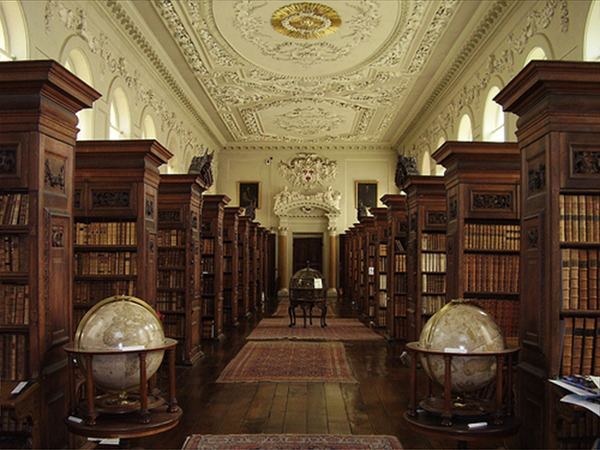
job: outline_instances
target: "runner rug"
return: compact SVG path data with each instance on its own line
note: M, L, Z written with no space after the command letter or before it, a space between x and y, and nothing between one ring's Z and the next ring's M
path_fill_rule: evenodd
M225 368L218 378L216 383L253 382L332 382L357 383L347 359L344 345L339 342L296 342L292 343L277 341L249 341Z
M308 325L304 328L302 319L298 319L294 327L289 328L289 319L283 318L266 318L261 320L257 326L246 339L251 340L311 340L334 341L352 341L359 340L364 341L381 340L385 338L370 329L357 319L351 318L333 318L327 319L327 327L321 328L319 319L313 321L313 326Z
M242 434L238 435L192 435L187 438L182 450L237 449L330 449L334 450L375 449L382 450L403 448L396 436L376 435L305 435L283 434L279 435L261 434Z
M289 317L288 309L290 304L288 298L280 301L276 310L272 315L272 317ZM316 317L318 323L320 317L321 311L318 307L313 307L313 324ZM301 308L297 307L296 310L297 322L302 319L302 312ZM335 315L332 308L328 307L326 314L326 317L334 317Z

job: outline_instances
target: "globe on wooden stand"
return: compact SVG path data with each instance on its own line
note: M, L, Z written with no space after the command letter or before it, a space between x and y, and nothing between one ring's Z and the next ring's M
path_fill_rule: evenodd
M182 412L177 405L175 394L175 352L176 340L165 338L162 325L155 311L144 301L134 297L119 295L102 300L88 311L79 324L74 342L64 347L69 356L69 370L71 397L70 417L65 420L70 430L76 434L99 437L112 436L132 437L150 434L171 428L177 424ZM166 350L169 356L169 400L165 401L161 396L148 393L148 380L152 378L161 364ZM77 390L77 373L83 375L84 398L81 402Z
M442 437L464 440L473 435L487 433L490 437L495 433L508 435L518 429L520 421L513 416L512 375L513 359L519 348L507 348L503 333L494 319L470 300L457 299L451 301L430 318L423 328L418 342L406 344L412 358L411 377L411 398L405 418L419 431ZM419 388L423 383L417 383L417 368L419 361L426 375L425 391L419 401ZM484 424L485 430L474 430L473 423ZM442 387L434 393L432 382Z

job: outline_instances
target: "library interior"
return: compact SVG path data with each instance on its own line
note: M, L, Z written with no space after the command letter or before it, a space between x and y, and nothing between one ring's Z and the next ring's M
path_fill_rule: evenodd
M358 0L305 2L241 0L0 0L0 448L292 449L600 448L600 0Z

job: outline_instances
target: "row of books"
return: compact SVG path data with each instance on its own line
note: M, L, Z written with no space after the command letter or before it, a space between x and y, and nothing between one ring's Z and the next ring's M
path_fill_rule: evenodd
M379 308L387 308L387 303L388 301L386 292L379 292L378 297L378 304Z
M387 244L380 244L379 247L379 255L382 256L387 256Z
M136 296L136 282L133 280L108 280L104 281L96 280L85 281L81 280L74 280L73 299L74 304L86 305L95 303L106 298L116 295L125 295Z
M397 238L394 240L394 244L395 252L405 252L406 247L404 243L403 245L403 239L399 238Z
M0 284L0 297L2 300L0 304L1 311L0 320L2 325L25 325L29 324L29 285L12 284L8 283L6 284Z
M428 272L446 272L446 254L442 253L421 253L421 270Z
M379 279L379 289L382 290L386 290L387 288L387 275L385 274L380 274Z
M481 224L467 223L465 226L465 249L472 249L495 250L519 250L520 246L520 225L492 224Z
M465 254L465 260L466 267L464 268L465 278L465 289L470 292L486 292L519 293L519 254Z
M446 252L446 235L439 233L423 233L421 241L421 249L425 251L439 251Z
M386 311L384 310L379 310L377 316L377 326L380 327L386 327L387 325L387 320Z
M406 295L394 295L394 316L398 316L405 317L407 312L406 310L407 302Z
M185 267L185 250L159 250L157 258L157 262L159 270L163 267Z
M74 226L74 245L137 245L136 222L96 222L88 223L76 222Z
M185 230L179 229L159 229L157 232L157 242L159 246L180 246L185 245Z
M20 235L3 234L5 235L0 235L0 272L6 273L9 272L23 272L27 271L27 261L28 253L25 239Z
M75 275L137 275L137 253L126 251L124 252L118 251L116 252L79 252L74 254L74 271Z
M379 260L378 264L378 268L379 272L386 272L387 270L387 258L385 257L380 257Z
M425 315L430 315L434 314L445 305L446 300L444 295L423 295L421 298L421 313Z
M184 317L177 316L173 315L167 315L162 318L164 331L166 336L174 338L181 338L185 336L185 322Z
M561 258L562 278L561 282L562 292L562 303L563 309L594 310L598 309L600 305L598 298L599 287L598 284L600 278L599 274L600 268L599 262L600 256L600 250L596 249L591 249L563 248L561 251Z
M207 318L203 318L202 320L201 337L203 339L210 339L215 337L215 323L213 319Z
M157 309L160 311L174 311L183 309L185 306L185 293L176 291L158 291L156 297L157 295Z
M214 280L214 278L203 278L202 283L203 295L214 295L215 291ZM209 303L211 302L206 302Z
M476 302L480 307L494 318L503 331L506 337L512 337L519 336L519 316L520 306L518 300L506 299L477 299Z
M223 245L223 255L227 257L227 256L231 256L233 255L233 251L234 245L238 245L231 242L224 242Z
M29 355L27 341L27 336L23 334L5 333L0 336L0 357L1 379L6 380L21 381L27 379L27 359Z
M445 292L446 288L446 279L445 275L431 274L422 274L422 292Z
M202 246L201 246L203 255L204 254L213 254L215 251L215 239L211 238L203 238L202 241Z
M600 242L600 196L596 195L559 195L559 213L560 217L559 226L559 234L561 242L579 241L590 242Z
M0 225L27 225L29 218L29 195L26 193L6 193L4 194L0 194Z
M403 274L395 274L394 277L394 288L395 292L406 292L407 290L407 276L404 272Z
M9 433L14 432L19 433L28 431L31 427L26 420L17 421L14 416L14 411L8 408L6 408L0 411L0 432ZM3 444L3 448L26 448L24 443L16 440L12 440L7 436L3 434L1 442ZM13 441L16 445L12 445Z
M594 317L564 317L564 330L561 374L568 375L575 373L583 375L593 375L600 376L600 318Z
M233 261L229 258L230 259L224 259L223 262L223 271L226 272L232 272L233 265Z
M406 272L406 254L398 254L394 255L394 271L397 272Z
M584 414L575 414L572 421L561 420L559 424L559 428L558 432L561 448L574 449L594 449L594 444L600 435L600 417L594 414L588 412Z
M185 287L185 271L177 270L161 270L157 272L157 284L158 288L180 288Z
M206 255L202 257L202 268L203 272L210 274L213 274L215 271L215 260L214 256Z

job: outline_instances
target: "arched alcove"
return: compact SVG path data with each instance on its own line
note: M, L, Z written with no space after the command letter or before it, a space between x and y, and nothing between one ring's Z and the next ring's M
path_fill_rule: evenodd
M483 115L482 134L483 141L494 142L505 142L505 126L504 113L501 105L495 102L494 98L501 90L496 86L492 86L489 90L485 102Z
M600 0L594 0L591 4L586 23L584 35L584 53L583 57L585 61L600 61Z
M116 87L112 92L110 97L109 116L109 130L108 135L110 140L127 139L131 137L131 117L129 105L126 95L122 88Z

